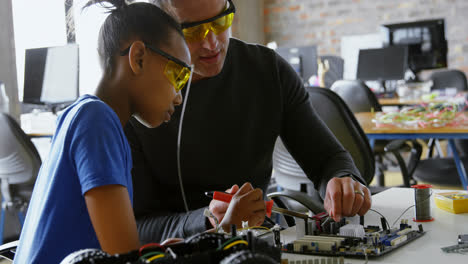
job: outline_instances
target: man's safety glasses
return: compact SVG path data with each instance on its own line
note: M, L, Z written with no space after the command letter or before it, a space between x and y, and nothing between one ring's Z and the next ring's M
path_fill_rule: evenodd
M184 62L159 49L154 46L150 44L144 43L145 47L169 60L165 67L164 73L166 77L174 87L177 93L178 92L183 89L190 77L191 73L191 67ZM125 56L129 53L130 47L127 48L120 53L121 56Z
M181 24L184 35L187 42L195 42L204 40L210 31L217 35L223 32L228 29L232 25L234 14L236 10L232 0L228 0L228 6L223 12L216 16L205 20L201 21L186 23Z

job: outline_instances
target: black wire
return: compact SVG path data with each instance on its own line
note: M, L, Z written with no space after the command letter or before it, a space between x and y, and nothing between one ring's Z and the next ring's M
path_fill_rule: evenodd
M385 221L389 229L391 229L390 225L389 224L389 223L385 217L386 216L384 216L379 212L373 209L369 209L369 210L374 212L380 215Z
M265 216L265 221L273 226L277 225L276 224L272 219L267 216Z
M397 223L400 218L410 209L413 207L415 207L415 205L413 205L409 207L405 210L403 212L395 221L392 225L392 228L395 224L396 223Z

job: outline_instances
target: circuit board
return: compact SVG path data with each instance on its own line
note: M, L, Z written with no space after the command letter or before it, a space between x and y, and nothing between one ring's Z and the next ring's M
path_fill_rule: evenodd
M306 235L294 241L283 246L282 251L286 253L312 255L333 256L356 257L360 258L367 257L378 257L397 249L417 239L425 234L420 224L418 230L413 230L407 220L403 220L398 228L388 228L386 225L384 229L377 226L369 226L365 227L361 225L346 224L345 222L334 222L329 218L323 217L318 217L308 224L309 227Z

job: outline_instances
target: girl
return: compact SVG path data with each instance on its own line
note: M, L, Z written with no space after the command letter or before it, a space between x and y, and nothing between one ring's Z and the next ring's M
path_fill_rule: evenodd
M34 189L14 263L58 263L70 253L83 248L99 248L111 254L127 252L139 247L137 229L132 209L131 152L122 128L133 114L144 126L155 127L170 120L175 106L181 104L180 90L185 86L191 75L190 56L179 24L170 16L154 5L146 3L125 4L125 0L98 0L87 3L84 7L106 2L112 5L110 12L101 29L99 39L99 53L104 69L104 73L94 96L84 95L62 113L58 120L49 158L41 168Z

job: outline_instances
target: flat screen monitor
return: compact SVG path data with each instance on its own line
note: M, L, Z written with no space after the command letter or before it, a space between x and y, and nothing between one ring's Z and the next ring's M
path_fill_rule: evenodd
M316 46L312 46L294 47L280 47L275 51L281 56L287 61L288 61L298 74L302 78L304 82L307 82L312 75L317 75L317 50Z
M389 47L377 49L367 49L359 51L358 67L357 78L366 81L375 80L379 80L383 81L388 80L400 80L404 79L407 68L407 47L403 46L395 46L393 47Z
M78 45L73 44L64 46L29 49L26 50L25 57L24 91L23 102L27 104L49 105L52 106L68 104L76 100L79 95L79 52Z
M422 70L429 69L443 68L447 67L447 41L445 38L445 24L444 19L436 19L432 20L425 20L407 23L391 24L382 26L382 30L384 34L384 46L408 46L408 65L411 70L416 73Z

